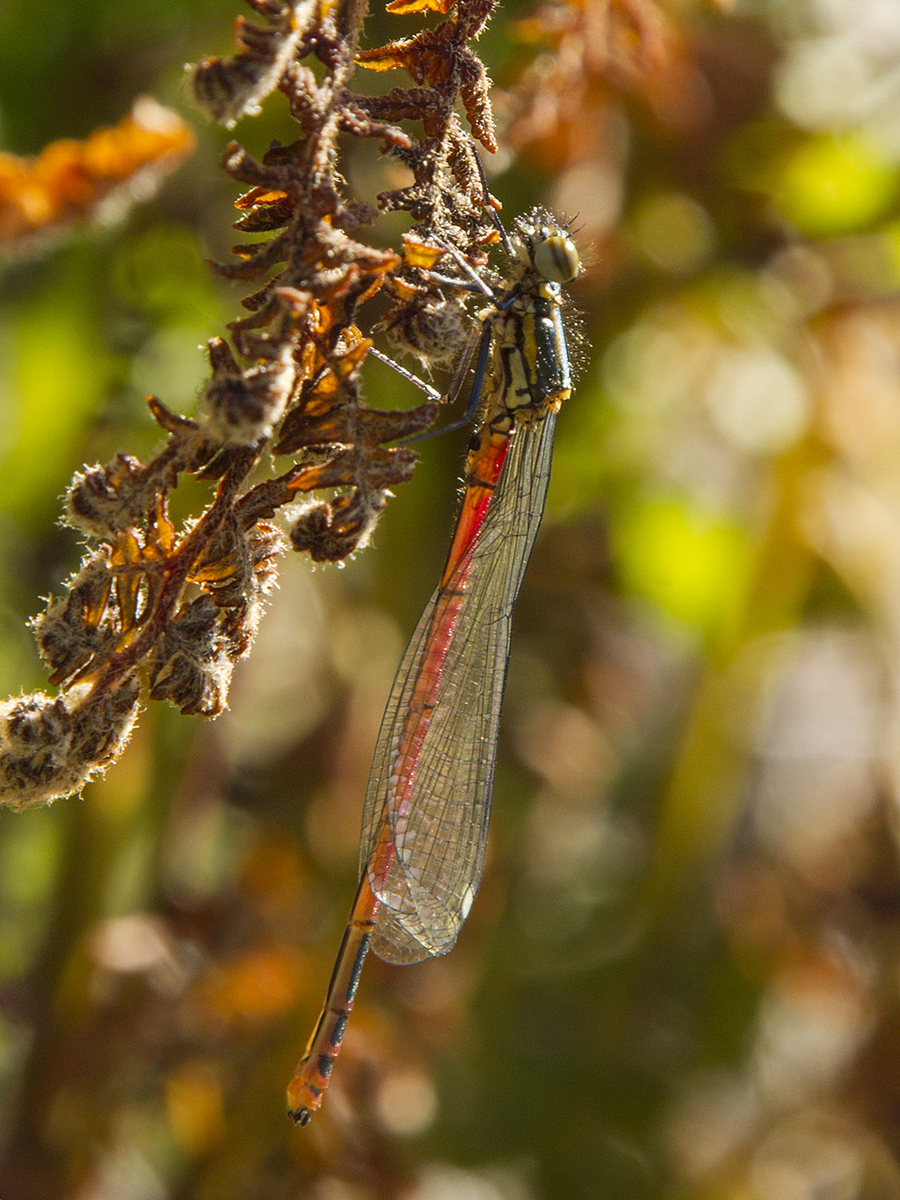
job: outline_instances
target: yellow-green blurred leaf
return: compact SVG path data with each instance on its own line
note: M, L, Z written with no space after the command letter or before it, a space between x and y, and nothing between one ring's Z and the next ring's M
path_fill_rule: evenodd
M814 237L825 237L851 232L866 226L879 217L895 200L900 190L900 166L878 151L871 141L863 136L844 134L835 136L817 136L806 142L791 155L784 166L776 185L776 203L781 214L803 234Z
M111 361L103 344L95 317L83 296L91 288L89 258L77 249L62 256L44 282L18 310L7 330L6 351L9 357L3 406L4 437L0 470L0 510L42 521L58 507L57 497L80 460L72 456L81 430L103 402Z
M676 620L704 631L717 630L733 618L742 597L748 569L747 543L741 531L734 525L699 510L685 497L663 497L636 504L624 517L617 527L617 563L624 583L628 589L651 601Z

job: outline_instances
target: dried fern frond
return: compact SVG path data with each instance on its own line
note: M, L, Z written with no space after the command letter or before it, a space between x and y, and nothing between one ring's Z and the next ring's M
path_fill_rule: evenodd
M235 246L232 262L214 267L223 276L252 284L243 315L208 343L211 371L194 417L178 415L154 396L147 402L167 441L147 464L125 453L77 472L66 497L65 521L88 539L91 549L78 570L32 625L59 698L39 694L10 702L0 714L0 801L21 808L77 791L112 760L125 743L141 697L168 700L184 712L214 716L225 708L233 665L249 651L281 555L291 546L318 561L338 562L366 544L394 486L410 478L417 455L401 442L431 425L438 411L432 400L404 413L373 411L364 404L359 370L372 344L357 324L361 306L387 285L396 299L385 325L404 346L431 362L452 356L465 334L464 298L437 289L428 270L447 245L480 267L495 236L475 147L457 112L462 107L476 139L495 148L486 71L471 48L492 11L492 0L459 0L458 4L394 3L391 12L442 12L443 22L408 39L363 52L358 44L364 9L360 4L332 6L313 0L248 0L258 20L237 19L235 55L205 60L190 71L189 90L205 112L227 125L258 112L270 93L282 92L299 132L292 145L273 144L259 161L234 142L225 149L222 166L247 189L236 199L238 232L263 238ZM414 220L403 254L371 247L359 235L379 213L348 193L339 170L338 134L375 140L413 172L411 185L380 197L382 209L408 211ZM177 529L168 514L168 496L184 473L217 483L207 510ZM349 89L358 62L376 71L406 70L415 84L369 98ZM249 477L265 457L274 471L259 483ZM419 140L397 123L420 121Z

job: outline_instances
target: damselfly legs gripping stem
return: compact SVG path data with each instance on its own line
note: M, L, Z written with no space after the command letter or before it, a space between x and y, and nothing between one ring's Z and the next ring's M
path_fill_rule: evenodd
M549 478L556 414L571 392L572 382L561 310L561 285L577 277L581 264L569 232L540 209L516 222L516 245L501 235L512 262L509 282L494 290L476 278L447 283L485 292L490 299L468 351L474 359L473 406L481 402L482 415L466 456L463 500L443 575L415 630L397 674L381 727L367 790L360 854L361 879L321 1015L288 1091L289 1113L298 1124L306 1124L321 1104L344 1034L368 948L389 963L407 964L450 951L473 903L483 868L499 722L509 651L512 613L542 516ZM492 362L489 388L481 401L489 357Z

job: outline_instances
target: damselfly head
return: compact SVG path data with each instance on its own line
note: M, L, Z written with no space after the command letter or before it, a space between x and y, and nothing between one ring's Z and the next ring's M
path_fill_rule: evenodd
M581 270L580 258L574 242L565 229L543 210L538 209L517 221L516 229L522 246L522 259L547 281L554 283L566 283L576 278Z

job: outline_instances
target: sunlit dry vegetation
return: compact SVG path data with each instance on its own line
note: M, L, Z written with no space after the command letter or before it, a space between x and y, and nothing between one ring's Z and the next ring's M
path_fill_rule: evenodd
M9 702L1 741L0 930L1 1200L484 1198L692 1197L696 1200L871 1200L900 1195L900 862L897 850L900 718L900 8L872 0L637 0L330 8L258 0L234 28L237 0L174 0L161 6L61 0L47 29L22 0L0 10L0 323L2 688ZM444 388L476 311L429 288L429 246L449 244L481 271L497 264L473 146L507 222L536 202L572 219L588 270L572 289L580 372L560 419L549 507L517 611L486 877L452 955L404 970L371 963L326 1108L305 1131L285 1119L283 1089L316 1015L353 888L361 806L378 721L405 638L436 579L451 527L465 431L402 447L402 438L448 416L367 353L373 344Z

